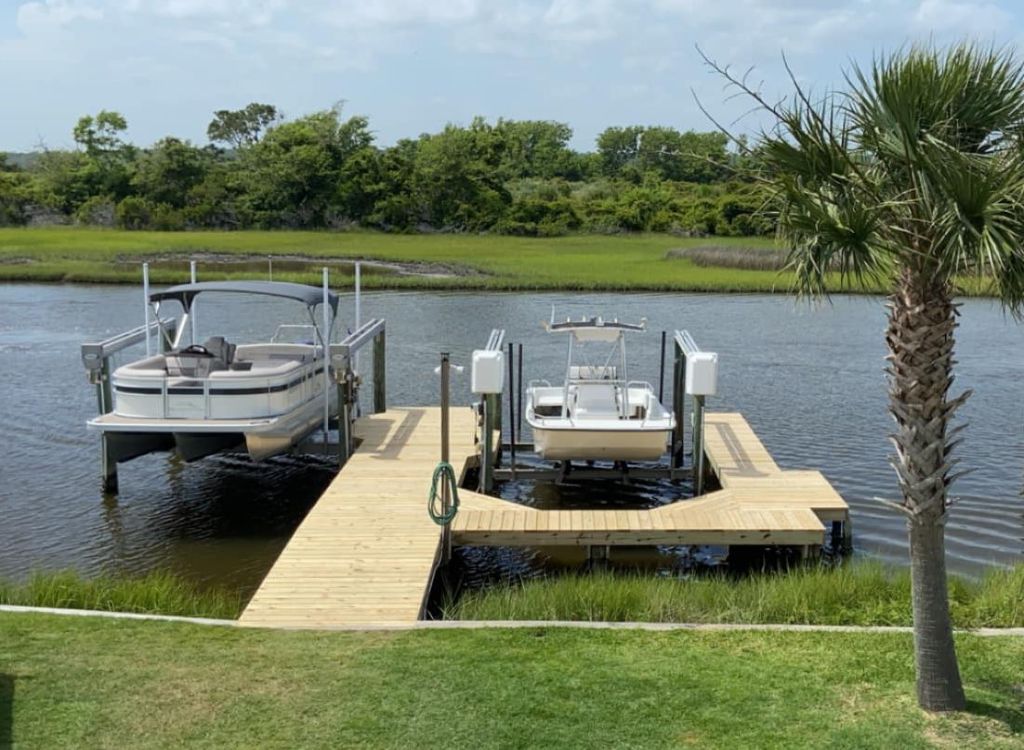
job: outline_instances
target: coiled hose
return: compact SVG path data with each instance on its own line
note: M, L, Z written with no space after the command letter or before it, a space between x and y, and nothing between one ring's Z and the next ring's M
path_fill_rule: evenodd
M459 505L456 476L453 467L448 463L443 461L438 463L433 473L430 491L428 498L428 513L433 521L440 526L444 526L450 523L455 517L458 511ZM442 512L441 503L442 495L441 490L443 485L440 483L446 483L450 490L451 504L447 512Z

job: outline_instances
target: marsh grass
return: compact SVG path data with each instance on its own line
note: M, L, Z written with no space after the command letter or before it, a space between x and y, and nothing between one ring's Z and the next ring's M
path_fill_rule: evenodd
M673 248L667 252L666 258L672 260L688 260L696 266L703 268L713 267L761 271L781 272L785 269L787 253L783 249L775 247L732 245L698 245L700 246Z
M642 291L788 292L792 280L788 274L769 271L699 266L687 259L666 260L669 249L708 243L659 234L613 235L581 235L551 238L522 238L497 235L446 234L406 235L375 232L250 231L138 232L69 227L0 229L0 280L62 282L139 283L141 261L160 259L151 269L153 284L179 283L188 279L188 261L191 256L239 257L306 256L322 259L360 259L439 265L462 274L450 276L387 274L364 268L363 284L366 289L583 290ZM252 278L253 271L231 269L232 263L199 263L199 276L204 279ZM772 241L748 238L718 238L716 245L772 248ZM319 268L306 272L274 273L276 279L318 284ZM350 284L339 275L336 284Z
M82 609L232 619L238 616L244 603L241 593L218 589L202 590L178 577L166 572L155 572L139 577L105 576L86 578L73 571L36 572L23 582L0 581L0 604L60 608Z
M828 568L819 566L733 578L717 575L689 579L657 578L630 573L604 573L546 578L471 592L443 608L446 619L479 620L558 620L717 623L763 623L853 625L911 625L909 573L869 562ZM951 604L957 627L1024 627L1024 564L1012 569L993 571L977 582L951 579Z

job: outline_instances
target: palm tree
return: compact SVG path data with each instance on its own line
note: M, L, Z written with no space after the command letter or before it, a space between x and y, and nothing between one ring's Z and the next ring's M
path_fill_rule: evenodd
M957 461L952 454L963 426L951 427L954 414L970 394L952 395L958 283L988 284L1010 312L1020 314L1024 295L1024 74L1012 50L996 50L965 43L947 48L916 46L876 59L867 71L855 66L846 77L846 90L812 100L790 75L796 91L792 98L775 105L726 69L704 60L776 120L755 147L760 179L768 186L782 241L790 246L789 261L799 293L823 297L831 284L884 283L890 290L887 325L889 410L896 423L893 462L903 499L887 503L906 515L909 535L918 701L933 712L965 708L949 610L944 537Z

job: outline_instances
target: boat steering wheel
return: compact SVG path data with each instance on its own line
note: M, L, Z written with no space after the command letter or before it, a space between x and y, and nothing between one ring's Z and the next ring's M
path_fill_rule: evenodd
M201 356L212 357L212 353L204 346L199 344L193 344L180 351L184 354L196 354Z

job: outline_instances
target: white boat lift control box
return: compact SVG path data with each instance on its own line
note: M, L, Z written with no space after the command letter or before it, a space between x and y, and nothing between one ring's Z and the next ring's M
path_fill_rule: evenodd
M471 378L471 391L475 394L498 394L503 393L505 368L504 363L504 353L500 350L475 350L472 355Z
M712 352L694 352L686 356L685 392L689 395L708 396L717 394L718 354Z

